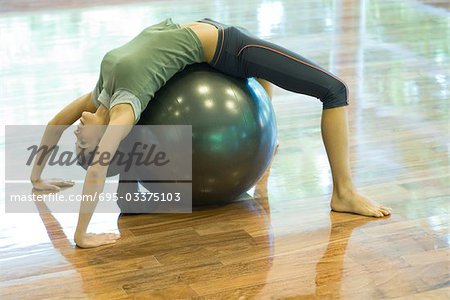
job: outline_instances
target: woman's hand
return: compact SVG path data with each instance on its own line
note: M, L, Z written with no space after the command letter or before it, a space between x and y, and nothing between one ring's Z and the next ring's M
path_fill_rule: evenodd
M58 179L52 178L54 179L42 180L44 179L32 180L33 188L37 190L39 190L60 191L60 188L65 187L70 187L74 185L74 181L68 180Z
M114 243L120 238L120 234L114 233L101 233L97 234L93 233L86 233L84 234L75 234L75 242L78 247L83 248L92 248Z

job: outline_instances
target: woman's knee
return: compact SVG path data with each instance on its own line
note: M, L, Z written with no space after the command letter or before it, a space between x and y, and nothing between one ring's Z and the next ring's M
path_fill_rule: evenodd
M327 92L325 96L322 100L323 104L323 109L332 108L341 106L348 105L348 89L344 82L343 82L339 80L335 80L331 86L329 87Z

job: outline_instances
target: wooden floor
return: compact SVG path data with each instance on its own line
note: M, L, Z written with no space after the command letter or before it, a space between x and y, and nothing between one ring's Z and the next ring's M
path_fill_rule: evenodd
M275 89L274 104L277 115L280 148L270 170L249 197L230 205L199 210L191 214L119 216L115 214L96 214L92 222L91 232L120 231L122 239L112 246L88 250L76 249L73 240L77 214L54 214L40 206L40 214L6 214L0 210L0 299L126 299L131 298L170 299L448 299L450 295L449 272L449 185L450 9L448 0L289 0L283 1L229 0L203 1L199 0L138 2L90 7L85 0L80 8L65 8L59 0L56 9L50 0L40 1L35 10L24 1L2 1L0 21L0 117L2 124L44 124L68 102L95 86L102 54L130 38L145 26L169 17L180 23L207 17L246 27L260 36L296 51L324 66L344 79L350 87L350 136L352 172L360 192L392 208L392 216L379 219L330 212L331 177L320 133L321 103L316 99ZM0 200L3 208L5 203L3 177ZM72 192L81 192L81 184L77 183ZM4 142L0 148L4 168ZM18 7L27 11L14 11Z

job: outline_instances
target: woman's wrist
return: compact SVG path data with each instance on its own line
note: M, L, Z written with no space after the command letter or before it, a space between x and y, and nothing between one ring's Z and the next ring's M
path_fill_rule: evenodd
M40 178L30 177L30 180L33 184L36 183L42 179Z
M87 233L79 230L76 230L74 236L74 238L75 242L79 241L83 241L82 240L86 234Z

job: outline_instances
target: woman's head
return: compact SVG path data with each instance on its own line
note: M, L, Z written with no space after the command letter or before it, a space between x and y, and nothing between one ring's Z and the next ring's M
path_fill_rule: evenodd
M87 168L95 153L96 148L98 145L106 129L106 125L105 118L97 112L93 113L86 111L81 114L80 123L77 127L74 133L76 137L75 147L75 151L77 156L78 164L87 170Z

